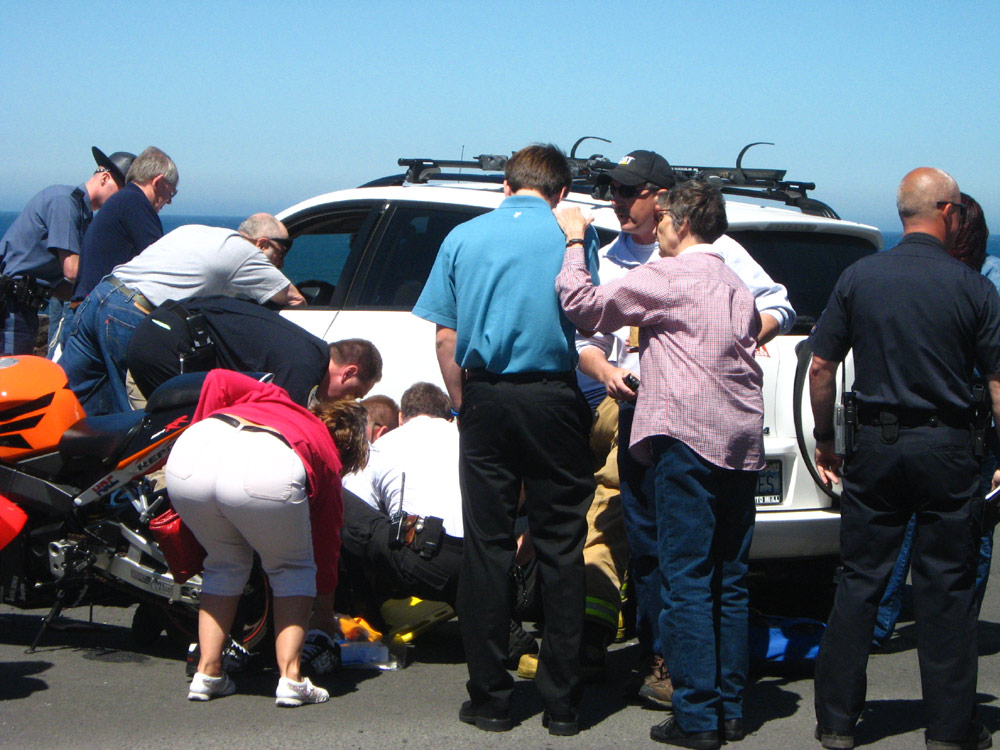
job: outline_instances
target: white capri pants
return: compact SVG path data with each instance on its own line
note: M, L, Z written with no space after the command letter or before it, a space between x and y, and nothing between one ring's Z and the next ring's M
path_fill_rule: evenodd
M167 489L174 508L206 550L202 589L206 593L223 596L241 595L252 569L253 551L258 552L275 596L316 596L316 587L306 475L301 459L285 442L273 434L239 428L209 417L190 426L176 441L165 467Z

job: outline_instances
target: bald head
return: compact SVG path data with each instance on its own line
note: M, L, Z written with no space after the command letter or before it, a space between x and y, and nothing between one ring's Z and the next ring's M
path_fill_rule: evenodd
M283 267L284 258L291 246L286 227L272 215L265 213L256 213L242 222L237 230L249 240L255 244L279 270Z
M286 229L283 224L272 215L267 213L257 213L244 220L239 226L237 231L245 235L252 240L264 237L268 237L287 238L288 234Z
M897 208L906 234L917 232L927 233L938 238L948 246L957 230L959 209L954 204L961 204L961 194L956 181L948 174L940 169L924 167L911 170L902 180L897 191Z

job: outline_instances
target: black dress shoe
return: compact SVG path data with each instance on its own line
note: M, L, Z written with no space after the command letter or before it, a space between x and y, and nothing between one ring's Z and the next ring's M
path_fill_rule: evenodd
M650 731L650 737L655 741L670 745L701 750L718 750L721 746L719 731L715 730L693 733L684 732L677 724L673 716L663 722L652 727Z
M854 746L854 736L850 733L840 733L830 729L822 727L817 724L815 731L815 738L821 742L822 746L828 750L852 750Z
M726 719L723 724L724 736L726 741L739 741L744 739L746 735L742 718Z
M563 715L550 714L548 711L544 711L542 719L543 727L547 728L550 735L561 736L573 736L579 733L579 721L578 716L574 713Z
M990 731L983 724L979 724L973 729L974 737L971 732L969 737L962 741L955 742L927 739L926 744L927 750L971 750L973 747L976 750L986 750L992 746L992 740Z
M463 702L458 716L461 722L475 725L479 729L484 731L499 732L509 731L514 727L508 710L486 705L477 706L471 700Z

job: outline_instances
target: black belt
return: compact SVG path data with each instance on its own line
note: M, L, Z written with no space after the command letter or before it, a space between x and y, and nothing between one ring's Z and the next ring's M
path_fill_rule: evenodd
M868 426L879 426L896 424L899 428L912 428L928 426L935 427L943 425L957 429L969 429L972 425L972 414L967 412L930 412L915 410L880 408L868 406L860 406L858 410L858 424Z
M231 415L222 413L215 413L208 418L219 420L236 429L251 432L259 432L269 434L277 438L290 447L290 443L282 434L271 428L253 424L247 423Z
M571 384L577 383L575 371L536 371L501 374L494 373L484 369L477 368L465 370L465 379L470 382L479 382L498 383L503 382L520 384L553 381Z
M146 297L139 292L129 287L112 275L106 278L112 286L127 295L130 295L132 303L139 309L148 315L156 307Z

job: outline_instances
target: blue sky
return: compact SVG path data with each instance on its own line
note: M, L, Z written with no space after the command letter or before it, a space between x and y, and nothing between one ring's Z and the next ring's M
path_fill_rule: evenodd
M33 2L6 0L0 18L0 210L19 210L32 194L49 183L81 183L93 168L89 147L135 151L156 144L172 156L180 169L179 197L164 212L179 214L275 212L309 196L396 172L397 156L456 158L482 153L508 153L532 141L552 141L568 149L582 135L604 136L612 144L588 143L580 151L617 158L633 148L652 148L676 164L732 165L740 148L751 141L773 141L748 153L744 166L786 168L789 178L817 182L816 195L845 217L897 231L893 196L900 177L916 165L940 166L983 204L987 219L1000 228L1000 186L996 136L1000 115L1000 3L880 2L516 2L186 2Z

